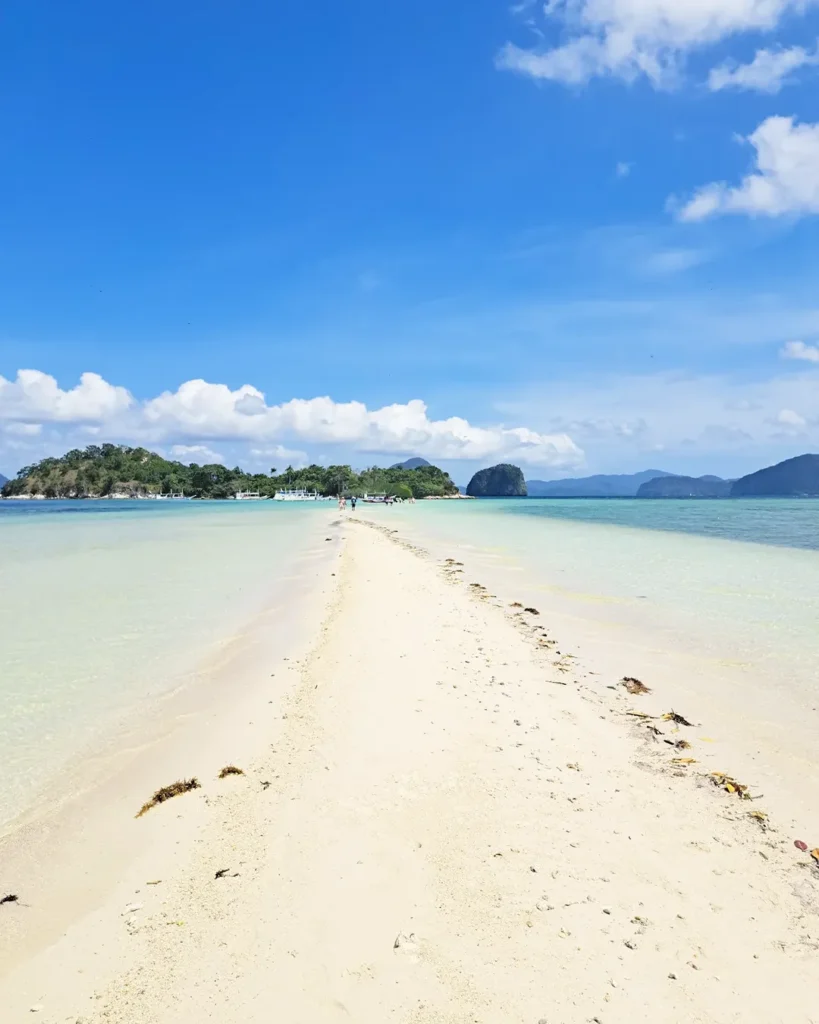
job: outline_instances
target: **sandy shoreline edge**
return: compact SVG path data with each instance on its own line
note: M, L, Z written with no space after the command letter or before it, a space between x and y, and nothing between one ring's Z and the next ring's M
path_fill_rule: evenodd
M582 644L568 647L546 616L523 612L463 576L458 558L434 560L382 521L345 522L337 566L325 565L326 585L297 660L276 665L260 619L258 647L231 670L239 679L266 672L265 690L179 753L195 758L208 785L155 809L134 825L135 793L103 793L94 837L97 874L141 831L141 844L121 876L95 887L97 900L75 882L60 929L55 896L44 909L19 885L26 906L1 907L4 938L12 919L18 928L13 968L0 983L10 1020L23 1020L35 1006L43 1020L99 1021L288 1020L432 1021L811 1020L819 939L819 885L815 868L778 827L777 808L766 801L767 820L749 816L758 806L712 786L698 766L674 762L693 753L670 747L688 734L687 726L629 717L629 710L665 711L666 694L632 698L611 671L594 675L583 662ZM222 760L241 764L247 775L215 782ZM46 944L25 937L38 922L55 932Z
M339 554L339 533L336 518L328 515L313 544L294 564L290 575L277 581L276 595L265 602L256 615L233 632L217 638L207 656L191 663L190 670L165 693L154 697L102 732L91 746L64 766L60 775L36 793L27 807L0 828L0 895L14 892L27 907L27 914L6 918L0 931L0 976L54 940L66 926L106 899L153 842L149 829L133 827L130 820L156 789L181 777L210 772L224 754L238 745L250 751L257 740L253 719L268 703L271 672L285 670L289 661L313 642L313 623L324 615L332 581L330 576Z

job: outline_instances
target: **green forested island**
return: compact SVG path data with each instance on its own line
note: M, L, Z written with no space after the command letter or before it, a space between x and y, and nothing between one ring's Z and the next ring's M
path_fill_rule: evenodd
M527 496L527 488L522 471L519 467L508 464L501 464L476 472L469 482L466 492L469 497L510 497Z
M230 469L220 464L199 465L170 461L141 447L104 444L70 451L60 458L48 458L22 469L2 487L2 497L95 498L123 495L136 497L160 493L182 493L188 497L207 499L231 499L237 492L250 491L272 497L278 490L302 488L322 495L384 493L405 498L444 497L458 492L447 472L428 464L413 469L373 467L356 473L350 466L311 466L301 469L288 468L280 472L273 467L269 473L247 473L238 467Z

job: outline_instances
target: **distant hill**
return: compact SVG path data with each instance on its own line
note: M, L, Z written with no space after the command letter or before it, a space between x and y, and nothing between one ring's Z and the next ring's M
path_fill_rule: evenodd
M473 497L514 497L527 495L527 486L520 468L509 464L501 464L481 470L474 474L467 487L466 494Z
M551 481L527 480L528 496L533 497L635 497L642 484L659 477L673 475L660 470L648 470L632 474L606 475L594 475L589 477L572 479L562 479Z
M713 476L694 477L668 475L650 480L642 484L639 488L636 497L641 498L724 498L730 495L732 482Z
M0 474L0 488L1 488L8 482L8 478L6 477L2 474Z
M732 497L767 496L788 497L819 496L819 454L805 454L745 476L735 481L730 492Z
M411 470L419 468L426 467L431 465L428 461L420 457L413 457L401 463L397 463L390 467L392 469L398 469Z
M5 483L1 492L5 498L95 498L113 496L132 497L171 492L202 499L227 499L242 491L256 491L270 498L279 490L299 488L329 496L340 494L386 493L406 498L443 497L458 492L447 473L436 467L427 465L411 470L372 467L357 473L348 466L308 466L301 469L288 468L280 473L246 473L239 467L231 469L218 464L202 465L173 462L145 449L109 444L70 451L60 458L47 458L20 471L16 479Z

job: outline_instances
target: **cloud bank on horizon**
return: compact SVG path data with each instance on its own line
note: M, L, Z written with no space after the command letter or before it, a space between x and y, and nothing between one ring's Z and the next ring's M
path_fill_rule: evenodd
M186 461L220 461L221 455L203 442L241 442L249 445L247 451L255 461L281 457L303 462L308 454L275 443L293 441L378 455L416 454L445 461L517 461L536 467L571 469L583 464L583 452L566 433L543 434L524 427L474 426L461 417L430 420L425 403L419 399L371 410L359 401L337 403L330 398L296 399L277 405L267 405L263 392L248 384L233 390L226 386L195 379L146 401L137 401L126 388L110 384L94 372L83 373L78 384L67 391L60 388L55 378L39 370L19 370L15 381L0 377L0 423L11 433L35 438L47 424L84 431L89 438L104 431L106 438L144 444L173 444L172 454Z
M20 370L13 380L0 376L0 453L7 471L45 456L104 441L146 446L185 463L239 463L252 469L335 462L392 461L418 454L463 474L465 468L505 461L523 465L529 478L579 475L589 469L587 451L596 452L595 471L607 455L634 470L661 462L672 469L703 452L718 452L721 459L736 458L749 470L819 446L819 415L815 412L819 388L819 346L791 340L778 349L781 361L809 365L755 383L714 375L706 377L677 373L611 376L568 390L558 382L550 390L541 385L495 405L503 420L534 423L537 428L505 425L477 426L462 417L432 418L421 399L371 409L359 401L337 402L327 396L269 404L262 391L248 384L235 388L195 379L144 401L93 372L83 373L78 383L64 390L53 376L36 370ZM719 463L708 468L726 472Z

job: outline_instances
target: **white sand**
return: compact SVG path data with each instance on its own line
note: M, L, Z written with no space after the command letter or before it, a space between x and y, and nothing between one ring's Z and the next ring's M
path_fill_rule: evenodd
M176 770L199 776L204 787L133 819L134 804L104 793L104 809L84 831L85 870L112 880L85 899L59 889L60 877L75 878L58 844L53 850L48 906L44 907L16 847L8 849L1 880L31 906L0 905L0 935L14 923L22 953L5 948L8 969L0 982L1 1020L125 1024L192 1022L318 1024L334 1021L469 1024L620 1022L819 1022L819 876L809 857L797 851L769 802L744 802L710 785L701 765L673 766L672 756L701 756L696 731L657 721L663 735L655 739L626 711L661 703L609 689L623 672L588 674L582 658L563 658L538 638L545 618L523 614L469 586L469 581L359 518L343 527L346 537L323 622L297 661L254 661L259 679L240 705L254 727L234 719L183 748L187 761ZM107 843L135 850L112 878ZM216 781L216 770L228 760L246 769L246 776ZM695 749L678 753L665 742L689 736ZM765 807L772 827L766 832L748 813Z

